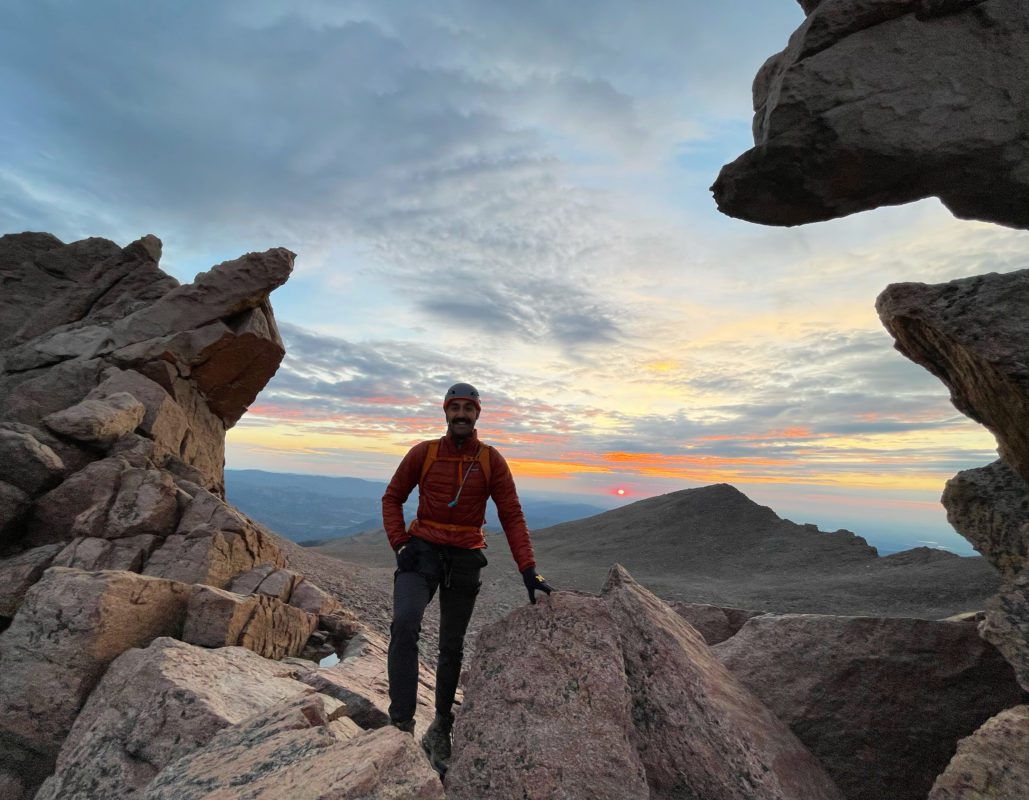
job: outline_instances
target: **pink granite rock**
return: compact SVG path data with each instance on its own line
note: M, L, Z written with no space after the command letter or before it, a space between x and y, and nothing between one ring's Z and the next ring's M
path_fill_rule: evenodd
M447 775L447 795L450 800L529 800L589 798L596 800L623 800L651 798L641 761L634 745L633 710L616 624L603 600L558 591L533 606L525 606L480 631L454 733L454 752Z
M143 573L191 583L201 583L219 587L227 587L234 577L262 563L284 566L285 557L272 539L254 527L239 533L200 526L185 534L175 534L167 537L164 544L151 555L144 568Z
M279 659L298 655L317 626L317 617L285 603L272 596L257 594L243 596L209 586L194 585L190 598L182 638L189 643L206 647L243 646L266 658Z
M82 441L104 445L112 444L119 437L136 429L145 416L145 406L125 391L110 395L102 400L88 397L75 405L49 415L41 421L54 432Z
M618 627L632 704L633 736L646 772L651 798L697 797L712 800L735 798L779 800L842 800L842 795L818 761L779 718L746 689L717 659L698 632L655 596L634 581L624 569L615 564L601 593Z
M51 765L78 712L112 660L132 647L144 646L158 636L180 634L188 596L187 585L121 571L85 572L52 566L27 593L10 627L4 632L0 660L0 695L6 699L0 707L0 745L31 751L38 756L41 764ZM37 785L43 774L34 768L33 774L20 776L29 786Z
M37 800L123 800L140 797L147 784L167 765L204 747L216 733L308 688L294 680L290 666L264 659L248 650L235 647L208 650L167 638L158 638L146 648L128 650L112 664L78 716L57 760L56 771L41 789Z
M754 617L732 638L712 649L733 674L795 731L820 760L850 800L922 800L951 757L959 739L975 731L989 716L1020 701L1021 693L1010 667L990 645L979 638L973 625L928 620L794 615Z
M306 579L302 579L296 585L288 599L290 604L309 612L320 615L330 615L340 610L340 604L327 592Z
M445 800L444 789L413 738L392 727L363 733L345 718L334 720L326 698L315 694L288 701L215 736L202 751L177 761L161 772L144 793L144 800L197 800L214 797L224 800L318 800L322 798L348 798L370 800Z
M1024 800L1029 788L1029 705L1020 705L1004 711L989 720L973 734L959 742L956 754L945 770L936 780L927 800Z
M148 556L161 541L158 536L143 534L135 536L112 540L96 538L75 538L64 547L53 561L53 565L91 571L102 570L125 570L139 573Z
M145 413L138 427L149 438L154 442L154 457L159 462L169 456L177 457L181 454L183 440L190 429L185 413L168 391L154 381L135 371L112 368L105 372L105 379L90 395L102 399L120 392L129 393L144 405Z
M321 693L332 697L346 704L349 716L363 728L378 728L389 724L388 706L390 702L388 692L387 665L388 642L373 631L366 629L351 638L337 664L326 668L303 667L298 670L297 679L309 685ZM435 716L433 672L423 666L420 673L415 716L416 732L419 736L428 728Z
M289 601L295 587L304 577L292 570L265 565L236 577L229 586L230 591L240 594L259 594L271 596L283 601Z
M707 604L676 602L670 602L668 606L700 633L708 645L718 644L734 635L748 619L766 612L732 608L724 608Z
M131 467L124 459L115 457L93 462L35 501L27 524L26 543L38 545L56 542L66 542L78 536L99 536L106 517L106 512L117 493L122 473Z

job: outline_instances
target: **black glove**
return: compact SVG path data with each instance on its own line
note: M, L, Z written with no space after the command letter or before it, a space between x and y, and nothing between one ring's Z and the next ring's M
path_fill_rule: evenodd
M540 591L544 592L548 595L553 591L553 587L548 584L542 576L537 573L535 567L530 567L521 572L523 580L528 591L530 602L536 604L535 592Z
M396 557L397 567L400 572L414 571L417 567L418 555L414 547L411 546L409 541L398 548L395 553Z

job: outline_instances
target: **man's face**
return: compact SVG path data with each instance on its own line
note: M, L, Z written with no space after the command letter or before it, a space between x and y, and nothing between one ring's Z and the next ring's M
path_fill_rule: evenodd
M474 403L469 400L455 399L446 406L445 412L448 428L458 438L470 436L474 427L479 414Z

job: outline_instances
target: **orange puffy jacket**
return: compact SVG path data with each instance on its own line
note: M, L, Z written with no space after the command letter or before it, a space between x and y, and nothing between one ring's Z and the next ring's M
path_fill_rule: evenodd
M479 447L488 447L479 440L475 431L459 448L450 435L440 438L436 457L422 478L422 470L431 441L420 442L407 453L390 482L382 499L383 523L391 546L396 550L413 535L432 543L471 549L485 548L486 544L482 530L487 499L491 496L497 507L500 520L519 571L535 566L533 549L511 472L506 461L495 448L489 447L490 473L488 482L478 459ZM417 516L408 530L405 525L403 504L421 479ZM456 505L452 508L447 505L456 497L465 473L468 474Z

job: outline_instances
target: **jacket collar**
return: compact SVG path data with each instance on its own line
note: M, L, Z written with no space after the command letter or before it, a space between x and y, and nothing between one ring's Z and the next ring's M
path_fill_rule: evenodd
M452 434L448 431L444 438L447 445L451 450L461 452L467 452L468 448L475 449L479 446L478 433L477 429L473 429L471 435L464 440L463 445L459 447Z

